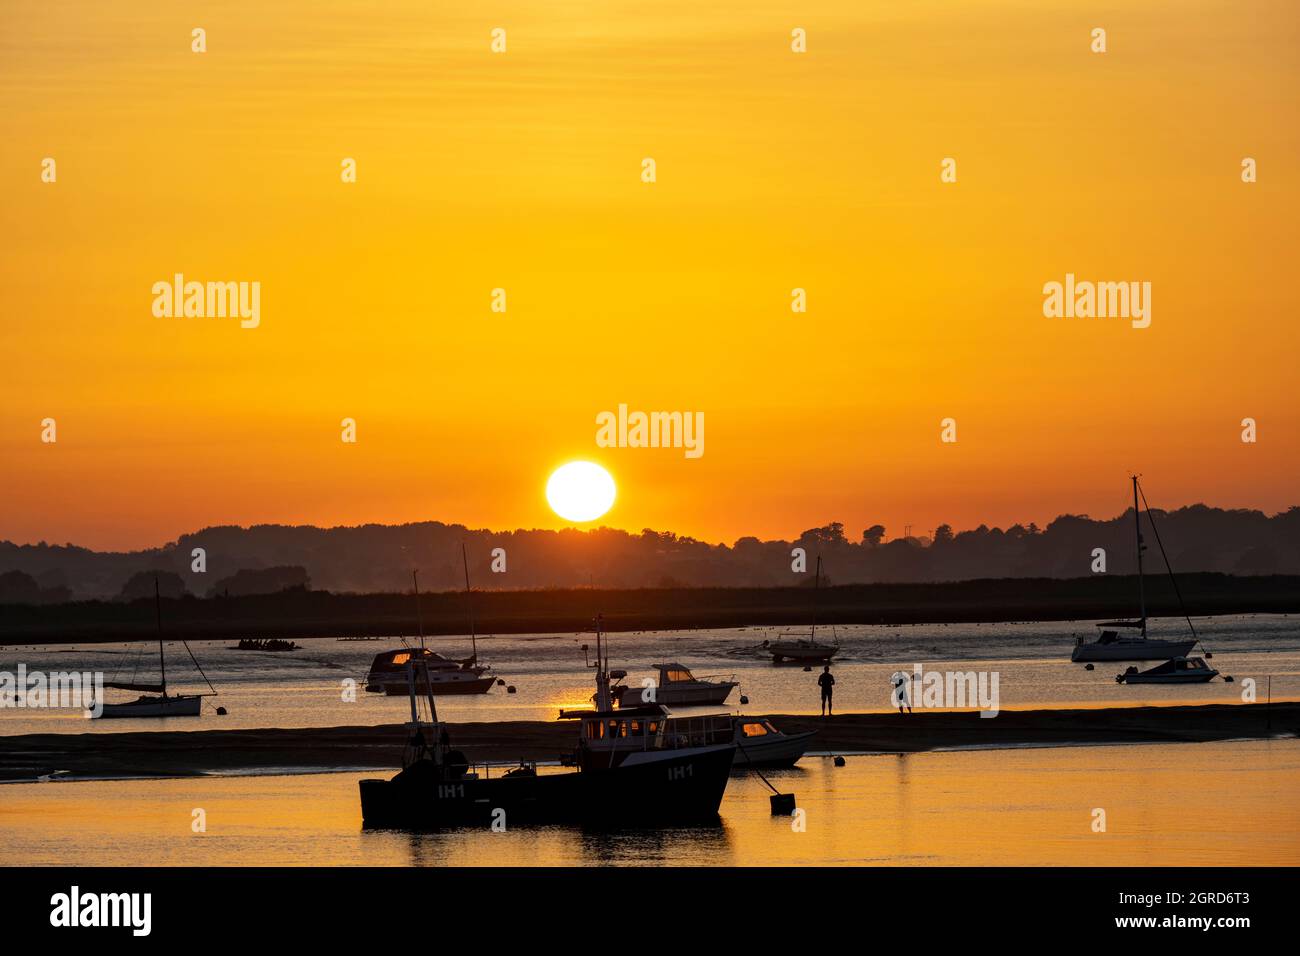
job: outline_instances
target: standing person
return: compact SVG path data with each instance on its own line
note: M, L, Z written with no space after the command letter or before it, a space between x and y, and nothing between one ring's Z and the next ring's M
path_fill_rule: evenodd
M822 717L832 714L832 703L833 687L835 683L835 678L830 672L830 666L826 665L817 682L821 691L821 705Z
M891 683L893 687L893 701L898 708L900 714L904 713L904 706L907 713L911 714L911 707L908 695L908 676L900 672L896 672L893 676Z

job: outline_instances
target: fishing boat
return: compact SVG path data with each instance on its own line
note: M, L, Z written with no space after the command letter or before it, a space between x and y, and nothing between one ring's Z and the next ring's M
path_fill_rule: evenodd
M93 701L90 710L93 718L105 719L118 718L152 718L157 717L200 716L203 694L169 694L167 689L166 666L161 620L160 598L157 579L155 579L155 605L158 634L158 650L160 670L160 680L156 683L136 681L107 681L102 685L106 688L144 692L136 700L122 703L102 703L98 708ZM215 692L186 643L181 641L208 686Z
M471 638L472 653L468 658L450 659L431 651L425 646L417 571L412 572L419 634L419 648L405 647L377 654L373 659L365 680L365 691L399 697L408 693L408 672L413 663L419 683L418 692L439 695L465 695L487 693L496 682L496 678L488 674L492 667L478 663L476 633L466 551L462 543L462 551Z
M821 557L818 556L816 564L816 577L815 581L811 630L806 638L795 634L782 634L780 639L775 642L764 641L762 647L771 654L775 665L795 664L799 665L828 664L840 649L838 644L827 644L816 641L816 625L817 601L820 587Z
M411 704L411 734L401 771L391 779L365 779L359 782L363 824L367 828L428 829L469 826L567 824L622 828L716 823L736 748L729 716L671 718L660 704L615 711L610 691L611 675L599 617L596 622L595 709L560 712L560 719L578 723L576 748L564 763L573 769L545 773L526 761L494 778L490 768L472 767L462 753L452 748L446 728L439 723L433 694L424 694L429 720L420 719L416 662L408 662L408 687Z
M737 752L733 767L740 769L751 767L791 767L804 755L817 731L794 734L786 734L780 731L766 718L746 717L735 717L734 721Z
M618 683L611 687L611 696L618 707L637 706L644 702L653 702L668 706L714 706L723 704L738 682L729 678L695 677L687 667L678 663L665 663L656 665L658 677L652 684L644 687L631 687ZM616 679L626 678L626 671L616 671Z
M1148 636L1142 556L1145 546L1140 523L1138 475L1132 476L1139 598L1140 617L1135 620L1111 621L1095 625L1103 630L1096 641L1086 642L1079 637L1071 654L1072 662L1133 661L1163 660L1184 656L1190 652L1197 642L1194 629L1187 619L1193 635L1190 639L1172 640L1152 638ZM1159 542L1159 537L1148 505L1146 515ZM1177 595L1177 582L1165 555L1166 564Z
M1208 665L1205 660L1199 657L1183 657L1179 656L1145 671L1140 671L1135 667L1130 667L1123 673L1116 676L1116 682L1124 684L1174 684L1207 683L1220 673Z

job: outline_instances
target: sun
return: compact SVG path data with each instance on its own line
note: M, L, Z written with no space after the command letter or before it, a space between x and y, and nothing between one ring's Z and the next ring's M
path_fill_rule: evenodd
M588 522L598 519L608 511L615 501L616 491L614 480L607 470L596 464L586 461L575 461L564 464L552 473L547 483L546 496L551 507L558 516L572 522Z

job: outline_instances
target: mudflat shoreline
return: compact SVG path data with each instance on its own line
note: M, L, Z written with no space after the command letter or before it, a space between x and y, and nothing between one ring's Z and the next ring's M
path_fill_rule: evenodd
M1059 746L1098 744L1193 742L1292 735L1300 731L1300 702L1248 704L1005 711L993 718L981 718L977 712L918 712L911 714L845 714L826 719L805 715L769 715L778 728L787 733L817 730L813 752L904 753L963 747ZM195 775L236 771L325 770L344 768L396 769L400 764L407 729L393 724L328 728L170 731L105 734L46 734L0 737L0 781L36 780L50 775L89 778ZM554 760L573 745L574 722L517 721L513 722L447 724L452 744L474 761L500 763L517 760Z

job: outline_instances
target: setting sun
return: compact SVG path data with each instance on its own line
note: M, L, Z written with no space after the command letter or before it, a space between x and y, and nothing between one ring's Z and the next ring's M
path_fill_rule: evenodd
M605 514L615 502L616 490L612 477L604 468L591 462L576 461L565 464L552 473L547 483L546 494L548 502L555 513L568 521L585 522L596 520Z

